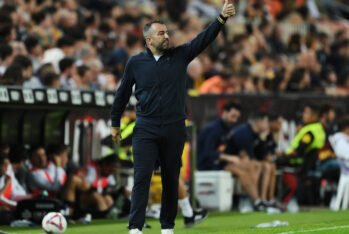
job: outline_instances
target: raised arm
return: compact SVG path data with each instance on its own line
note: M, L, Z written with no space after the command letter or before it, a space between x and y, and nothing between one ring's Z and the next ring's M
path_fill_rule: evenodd
M233 4L229 2L231 0L225 0L221 13L206 29L199 34L191 41L183 45L188 63L192 60L200 53L215 39L225 23L228 18L234 15L235 15L235 7Z

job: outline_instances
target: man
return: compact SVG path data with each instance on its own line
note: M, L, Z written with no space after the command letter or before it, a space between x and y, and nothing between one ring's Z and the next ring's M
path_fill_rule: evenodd
M229 102L223 106L223 111L220 118L209 123L201 132L199 136L198 143L198 149L197 166L198 170L224 170L224 161L225 155L223 154L227 141L228 135L231 129L237 122L240 117L241 113L241 107L233 102Z
M302 116L303 120L303 126L299 130L293 139L290 147L287 151L286 157L279 157L277 161L278 166L287 166L287 170L284 170L283 179L288 189L288 193L283 198L283 203L288 203L296 193L298 188L298 184L301 182L305 185L311 185L309 178L309 172L314 171L319 151L324 146L326 139L326 135L324 127L319 121L320 108L318 106L309 104L304 107ZM303 188L302 195L303 199L305 196L306 190Z
M45 190L51 195L56 195L62 188L66 180L66 174L64 170L61 165L57 165L53 162L49 160L44 147L40 146L35 146L31 148L29 160L31 165L29 177L29 185L30 189L34 195L38 195Z
M208 28L189 43L173 48L169 48L169 37L166 25L156 20L145 25L143 32L146 42L147 50L135 56L131 57L126 66L120 87L117 91L111 112L112 127L112 134L114 141L118 141L120 137L120 119L132 92L133 85L136 84L135 95L138 101L137 106L137 121L133 141L134 163L134 185L132 194L129 224L130 234L141 233L144 222L151 177L156 160L160 161L163 190L160 220L163 234L173 234L174 222L177 211L178 187L178 180L182 154L185 138L185 108L186 82L185 78L187 64L192 60L213 41L222 28L227 18L235 14L235 7L226 0L221 14Z
M267 207L265 201L262 201L262 198L258 189L259 180L261 180L262 164L256 160L255 148L260 141L260 136L269 130L269 120L267 114L262 113L251 114L247 123L243 123L232 130L225 149L225 153L229 155L239 155L237 162L228 164L225 168L225 170L230 171L239 178L242 186L254 203L254 208L259 211L264 211Z

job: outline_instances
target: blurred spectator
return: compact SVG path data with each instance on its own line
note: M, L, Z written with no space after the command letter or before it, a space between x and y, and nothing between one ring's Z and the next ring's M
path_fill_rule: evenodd
M33 66L33 71L36 72L39 68L41 66L43 53L43 49L38 38L38 37L30 35L25 39L24 43L28 54L28 55L32 62Z
M76 88L76 86L75 82L72 77L74 76L76 67L75 67L74 63L75 63L74 59L69 57L65 57L59 61L60 79L60 81L61 87L67 89Z
M23 67L19 64L11 64L6 70L2 77L0 81L1 84L6 85L10 85L19 86L23 85L24 81Z
M33 68L31 60L26 56L22 55L18 55L14 58L13 63L21 65L21 66L23 70L23 79L24 77L23 87L28 88L42 88L43 86L40 81L37 77L33 76Z
M303 92L310 91L311 89L311 79L309 71L304 68L299 68L295 70L294 70L290 78L289 85L288 83L287 91L294 92Z
M82 89L95 89L95 88L97 84L93 83L93 79L91 71L89 67L85 65L82 65L77 67L77 72L76 74L77 76L75 80L77 81L77 88Z
M189 78L188 91L198 91L204 80L227 70L234 73L245 71L249 72L244 78L226 85L233 86L234 93L268 93L281 91L302 92L324 91L329 95L349 95L346 64L348 59L348 35L346 31L348 24L342 11L330 1L286 1L269 1L265 3L250 0L235 2L238 15L235 19L227 22L227 26L212 45L199 56L201 71L198 60L188 71ZM168 23L170 31L176 31L173 42L177 45L190 39L203 28L209 18L218 14L217 1L211 0L176 1L164 1L142 1L142 5L132 1L112 1L92 3L90 1L68 2L40 1L36 2L20 1L15 4L6 2L0 9L0 44L11 45L14 56L18 54L27 55L32 61L34 74L44 63L52 63L56 73L60 76L58 62L65 57L73 57L79 66L84 64L92 70L92 89L107 89L104 73L114 73L116 83L122 77L125 63L129 57L143 50L142 26L153 18L160 18ZM11 56L7 56L4 50L0 49L0 75L4 73L6 68L11 64ZM329 67L333 67L333 72L326 72ZM27 51L23 50L23 43ZM107 79L111 81L109 74Z
M0 75L2 76L5 72L7 68L13 61L13 51L12 47L8 44L1 44L0 47L0 60L1 58L0 65Z
M75 52L74 41L73 39L67 36L63 36L57 41L56 46L56 47L49 49L45 50L44 54L43 55L43 63L51 63L54 67L56 72L59 72L59 61L65 57L73 56Z
M51 72L50 72L46 74L42 77L42 82L45 87L49 88L53 88L57 89L61 88L61 84L60 79L58 74Z
M224 73L226 74L217 75L210 78L203 82L199 89L200 94L217 94L228 93L232 93L234 92L233 81L234 75L232 74Z

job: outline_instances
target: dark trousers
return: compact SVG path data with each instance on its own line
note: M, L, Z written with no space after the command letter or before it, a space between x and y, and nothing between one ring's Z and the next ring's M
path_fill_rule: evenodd
M132 192L130 217L129 218L129 228L132 229L136 228L142 230L145 220L145 214L148 201L149 190L151 179L156 161L160 162L162 182L162 199L160 221L162 229L172 229L174 226L174 221L177 213L178 193L178 182L181 163L181 157L184 145L185 137L185 127L184 120L176 123L165 125L154 125L136 124L134 131L132 140L134 159L134 186Z

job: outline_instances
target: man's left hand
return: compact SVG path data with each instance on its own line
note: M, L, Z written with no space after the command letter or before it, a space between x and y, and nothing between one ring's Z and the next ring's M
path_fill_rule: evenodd
M221 14L224 17L228 18L235 15L236 13L234 4L230 2L232 0L225 0L225 2L222 9Z

